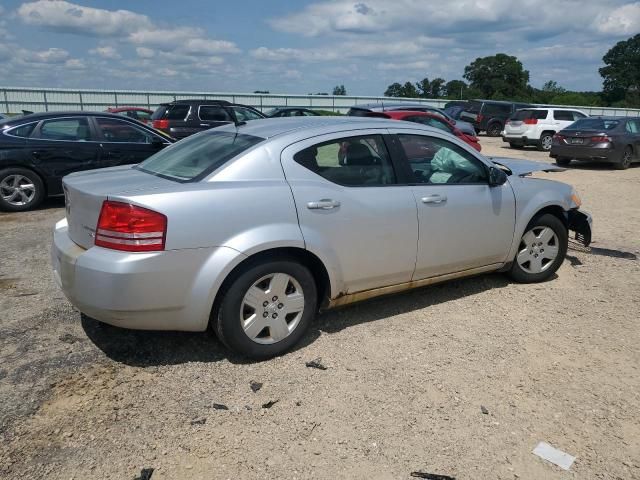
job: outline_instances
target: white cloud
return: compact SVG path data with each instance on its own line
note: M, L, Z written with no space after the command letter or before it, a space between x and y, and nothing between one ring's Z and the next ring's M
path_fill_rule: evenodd
M102 47L97 47L88 51L92 54L107 59L117 59L121 58L121 56L116 49L112 46L100 46Z
M152 49L144 47L137 47L136 50L137 55L141 58L148 59L153 58L156 54L156 52Z
M82 60L78 59L70 59L65 62L64 67L68 69L75 70L82 70L86 68L85 64Z
M633 35L640 32L640 2L624 5L608 13L601 13L594 22L594 26L596 30L604 34L623 35Z
M51 64L63 64L68 60L70 55L68 51L58 48L51 48L41 51L33 51L22 49L20 53L23 60L30 63Z
M108 10L82 6L63 0L39 0L21 5L17 11L18 17L26 24L56 31L94 37L114 37L141 47L150 47L170 51L177 51L193 55L205 55L235 53L240 51L233 42L207 38L206 32L200 28L186 27L162 28L157 25L147 16L127 10ZM107 56L96 49L96 53L106 58L116 58Z

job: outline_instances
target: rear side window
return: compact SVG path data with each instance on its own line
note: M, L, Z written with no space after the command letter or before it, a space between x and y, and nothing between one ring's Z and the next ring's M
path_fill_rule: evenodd
M572 124L571 128L574 130L611 130L617 127L620 123L620 121L616 120L593 118L584 118L579 120Z
M294 159L297 163L329 181L340 185L357 187L382 186L396 183L396 179L389 155L381 135L372 135L338 139L316 145L305 149L295 154Z
M470 101L465 109L465 111L472 113L480 113L480 112L482 108L482 102Z
M554 118L555 120L564 121L574 121L574 112L570 111L569 111L558 110L554 111Z
M210 131L206 133L188 137L150 157L135 168L145 172L180 182L198 181L233 158L264 140L261 138L249 135L229 132L218 132Z
M89 126L86 118L66 118L64 119L55 119L43 121L40 128L39 139L65 141L89 141L91 136Z
M236 117L238 121L246 121L255 120L263 118L261 115L250 109L242 107L233 107Z
M199 107L199 119L207 121L226 121L230 122L232 121L231 117L227 111L223 108L219 106L212 106L204 105Z
M168 105L163 105L158 108L154 113L151 118L154 120L166 119L167 120L185 120L190 110L190 106L186 104L172 104Z
M514 120L519 120L536 119L541 120L546 119L548 114L548 110L517 110L511 118Z
M486 103L483 112L484 115L508 115L511 111L511 105L505 104L494 104Z
M37 122L18 126L8 130L6 133L16 137L27 138L31 135L37 124Z

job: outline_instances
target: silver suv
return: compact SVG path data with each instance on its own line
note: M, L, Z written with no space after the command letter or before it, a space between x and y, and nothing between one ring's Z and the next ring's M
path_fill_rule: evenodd
M135 167L126 166L73 174L65 177L66 217L55 225L52 258L54 275L68 299L82 312L98 320L127 328L201 331L211 326L227 347L253 358L264 358L285 352L300 340L317 311L407 289L491 271L507 271L518 282L539 282L549 279L564 260L570 229L587 245L591 236L590 217L579 210L580 200L570 186L550 180L526 178L532 170L558 170L557 166L517 160L487 158L443 131L413 123L361 118L302 117L253 121L238 128L232 125L206 131L174 144Z

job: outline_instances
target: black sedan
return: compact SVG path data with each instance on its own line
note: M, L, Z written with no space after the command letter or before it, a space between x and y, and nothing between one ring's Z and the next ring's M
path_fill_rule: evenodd
M135 120L108 113L68 112L50 112L29 115L0 123L0 210L11 211L24 211L36 207L44 198L63 194L61 181L63 176L77 171L139 163L171 143L173 139Z
M550 152L550 157L555 158L558 165L567 165L573 160L601 161L612 163L616 169L627 169L633 162L640 161L640 117L590 117L578 120L565 129L554 135Z
M272 118L286 117L309 116L318 116L321 114L311 109L296 107L278 107L270 110L266 112L267 117Z

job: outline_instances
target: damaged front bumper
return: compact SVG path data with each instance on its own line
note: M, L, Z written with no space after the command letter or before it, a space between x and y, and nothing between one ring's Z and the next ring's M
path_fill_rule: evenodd
M568 228L570 231L575 232L575 240L586 247L590 245L592 238L592 218L590 214L577 209L573 209L568 212Z

